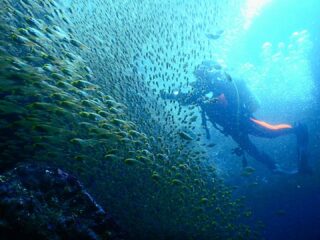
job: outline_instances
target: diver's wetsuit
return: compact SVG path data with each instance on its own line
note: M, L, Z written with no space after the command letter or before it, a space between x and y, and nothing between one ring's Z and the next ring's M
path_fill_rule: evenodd
M259 151L249 138L250 135L266 138L273 138L289 134L296 134L296 129L287 124L276 125L272 125L258 120L253 117L253 113L257 107L257 103L243 81L239 81L231 80L230 76L226 75L220 71L211 71L204 76L202 72L196 71L197 81L193 83L193 91L190 93L166 94L163 98L168 99L176 100L185 105L194 104L200 106L202 113L202 124L206 129L208 139L210 136L206 124L207 118L213 125L213 126L226 135L230 135L234 141L238 144L240 148L258 161L264 164L271 170L277 170L277 165L266 153ZM307 168L307 162L303 163L300 162L299 171L303 168ZM301 153L304 154L306 150ZM212 95L207 97L208 94Z

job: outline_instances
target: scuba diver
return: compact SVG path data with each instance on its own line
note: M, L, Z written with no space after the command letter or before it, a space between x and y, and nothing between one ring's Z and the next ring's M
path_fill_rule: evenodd
M237 143L239 147L233 150L233 153L242 157L243 166L247 167L247 161L245 157L245 153L267 166L272 172L285 173L309 173L307 148L308 142L308 131L305 125L299 123L294 125L286 124L273 125L257 119L253 116L254 112L258 109L259 105L255 97L251 94L244 81L238 80L233 80L230 75L223 70L221 66L213 61L203 61L195 70L196 81L191 84L192 90L188 93L184 93L177 91L173 91L173 93L160 92L161 98L176 101L183 105L196 105L200 107L201 111L202 125L206 132L207 139L210 139L210 133L207 124L208 119L214 127L226 136L230 136ZM298 160L298 171L290 172L286 172L279 167L266 153L259 151L249 138L250 135L266 138L273 138L293 133L297 138Z

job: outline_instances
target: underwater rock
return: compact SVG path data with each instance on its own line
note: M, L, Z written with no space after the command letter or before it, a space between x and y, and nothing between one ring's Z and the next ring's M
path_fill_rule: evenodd
M31 165L21 165L1 175L0 176L0 239L118 239L123 239L123 235L118 226L109 215L98 205L75 177L57 168L46 167Z

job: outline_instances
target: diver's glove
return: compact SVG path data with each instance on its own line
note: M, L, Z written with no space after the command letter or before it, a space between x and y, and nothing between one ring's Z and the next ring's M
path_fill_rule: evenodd
M219 98L209 98L205 97L201 99L202 103L204 104L211 105L209 104L214 104L218 102L219 102Z
M237 147L232 149L231 153L239 157L243 156L244 155L244 151L241 147Z

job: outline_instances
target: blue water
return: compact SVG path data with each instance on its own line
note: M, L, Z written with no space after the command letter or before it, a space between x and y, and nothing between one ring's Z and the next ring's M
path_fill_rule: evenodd
M239 194L244 194L247 198L255 213L267 224L263 235L267 239L320 239L320 234L318 228L320 222L319 213L319 202L320 196L318 175L320 150L319 149L319 53L319 24L317 20L319 5L318 1L284 1L269 1L252 20L250 27L240 32L238 38L233 39L233 46L226 56L225 61L235 68L235 73L240 72L247 78L252 90L260 100L261 107L256 116L272 122L291 122L302 121L309 125L310 137L309 157L315 173L311 176L301 177L280 177L267 173L258 165L256 174L247 181L235 176L240 164L236 163L236 167L232 166L235 160L228 158L222 147L219 155L223 162L222 167L222 174L229 172L226 177L233 183L239 186ZM270 153L277 162L288 169L293 169L296 162L295 142L289 137L281 137L280 139L268 140L254 139L260 148ZM254 4L262 1L250 1ZM222 164L216 159L217 165Z

